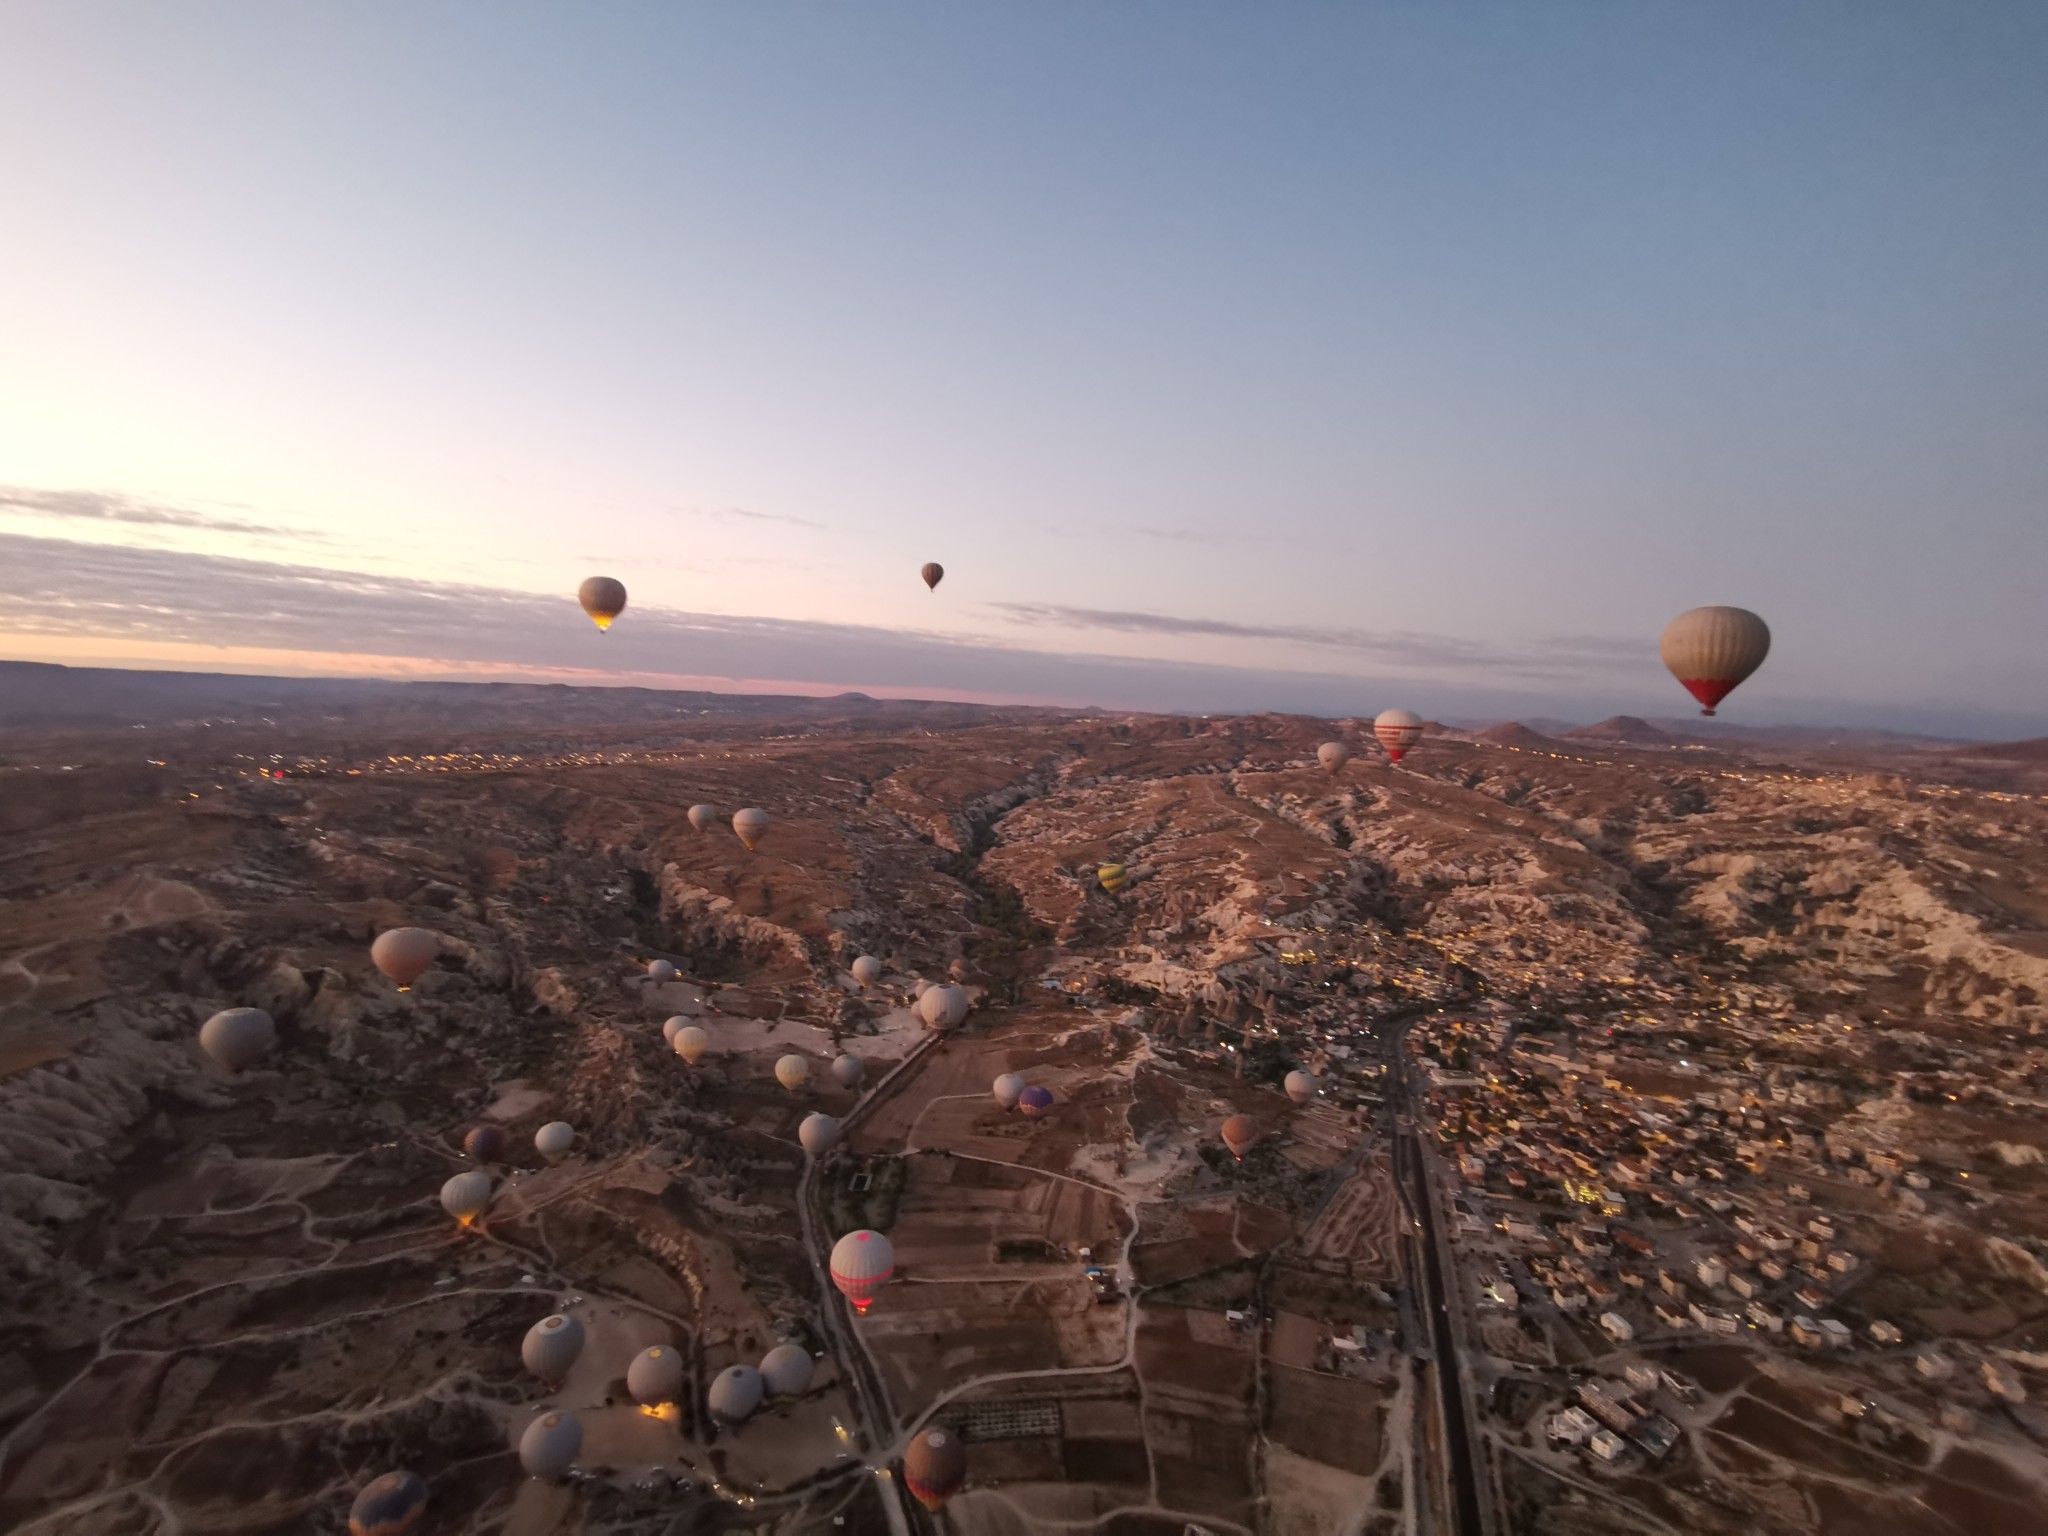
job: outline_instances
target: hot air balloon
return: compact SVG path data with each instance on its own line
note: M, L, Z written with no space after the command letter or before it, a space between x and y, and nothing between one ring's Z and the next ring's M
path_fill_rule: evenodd
M360 1490L351 1508L348 1524L349 1536L404 1536L415 1529L423 1514L428 1498L428 1486L422 1478L410 1471L393 1471L377 1477Z
M798 1139L805 1151L814 1158L822 1157L836 1145L840 1136L839 1122L831 1116L815 1112L806 1116L798 1127Z
M717 822L718 816L716 808L708 803L700 803L690 807L686 815L690 823L701 835Z
M768 813L758 808L747 808L735 813L732 823L735 833L751 852L755 849L768 827L770 820Z
M675 1053L689 1065L695 1065L709 1046L710 1038L705 1030L695 1025L686 1025L676 1031L671 1042Z
M1317 1095L1317 1084L1315 1078L1307 1072L1299 1069L1288 1072L1284 1082L1284 1090L1291 1101L1298 1105L1307 1104Z
M1351 751L1348 745L1339 741L1325 742L1317 748L1317 758L1320 766L1334 774L1348 762L1351 756Z
M463 1145L465 1153L478 1163L490 1163L502 1159L507 1141L504 1132L495 1125L484 1124L473 1127L465 1136Z
M1660 646L1663 663L1702 706L1702 715L1713 716L1720 701L1761 666L1770 648L1770 632L1764 620L1749 610L1726 606L1707 606L1689 610L1672 621L1663 632Z
M883 1286L888 1283L894 1268L893 1246L882 1233L864 1229L845 1234L836 1243L830 1255L829 1267L833 1283L860 1315L864 1315Z
M534 1134L535 1151L550 1163L556 1162L568 1152L575 1139L574 1128L566 1122L557 1121L544 1124Z
M942 566L935 562L928 562L921 569L921 576L928 588L934 590L943 578L944 570Z
M492 1194L492 1181L489 1175L480 1171L470 1171L453 1176L442 1185L440 1199L444 1209L462 1225L467 1226L487 1208Z
M993 1095L1000 1106L1006 1110L1015 1108L1026 1085L1022 1077L1013 1073L1004 1073L995 1079L992 1088Z
M851 1054L840 1054L831 1062L831 1075L839 1086L849 1089L857 1088L864 1079L864 1064L861 1058Z
M807 1390L813 1378L814 1366L811 1355L798 1345L784 1343L769 1351L760 1363L759 1372L768 1394L777 1397L799 1397Z
M765 1385L759 1372L752 1366L737 1364L724 1370L713 1380L707 1394L707 1405L712 1415L730 1424L737 1424L747 1419L760 1407L765 1391Z
M665 1043L673 1049L675 1037L678 1031L688 1026L690 1020L685 1016L672 1016L663 1022L662 1031Z
M665 984L675 981L679 973L673 963L665 959L655 959L646 965L646 977L657 984Z
M527 1370L544 1383L553 1386L562 1382L579 1357L585 1344L585 1331L580 1319L564 1314L555 1314L541 1319L530 1328L522 1341L521 1358Z
M628 600L625 586L614 578L594 576L585 580L579 588L578 597L579 603L601 631L605 631L623 611Z
M965 1446L956 1433L937 1427L929 1427L913 1436L904 1456L904 1485L928 1511L936 1512L966 1482L967 1460Z
M1121 890L1129 881L1129 872L1126 866L1120 863L1106 863L1099 866L1096 872L1099 883L1104 891L1113 894Z
M974 967L963 957L956 957L949 963L948 974L955 982L964 983L970 980L974 975Z
M1418 715L1406 709L1388 709L1377 715L1374 724L1374 734L1392 762L1398 763L1403 757L1421 738L1424 723Z
M1240 1114L1227 1118L1221 1128L1221 1138L1236 1159L1241 1161L1244 1155L1259 1139L1259 1128L1250 1117Z
M628 1391L641 1406L658 1407L675 1401L683 1384L685 1368L682 1355L675 1347L656 1345L640 1352L629 1365L626 1378Z
M204 1022L199 1033L199 1044L209 1057L230 1072L239 1072L255 1065L273 1049L276 1041L276 1027L269 1013L256 1008L234 1008L215 1013Z
M371 948L371 957L374 965L403 992L409 991L412 985L438 956L440 945L438 937L430 931L414 927L390 929L377 937Z
M963 988L951 985L934 985L918 1000L917 1010L922 1021L931 1028L944 1030L956 1027L965 1019L969 1008L969 1001Z
M780 1057L773 1068L777 1081L786 1089L793 1092L803 1087L810 1079L810 1067L807 1058L799 1054L791 1053Z
M921 1000L925 993L938 984L929 979L920 977L913 983L913 1000Z
M1018 1111L1027 1118L1037 1120L1049 1114L1055 1103L1055 1097L1049 1089L1039 1085L1032 1085L1024 1088L1019 1095L1017 1105Z
M519 1455L522 1466L530 1476L546 1481L558 1480L571 1469L582 1446L583 1432L580 1420L572 1413L556 1411L545 1414L528 1425L520 1440Z
M870 955L862 955L855 958L850 967L851 974L858 984L865 988L874 986L880 982L884 973L883 963L877 958Z

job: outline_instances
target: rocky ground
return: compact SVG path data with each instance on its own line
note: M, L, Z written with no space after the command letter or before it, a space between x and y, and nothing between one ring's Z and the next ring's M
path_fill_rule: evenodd
M1332 1047L1333 1028L1485 1000L1566 1037L1649 1014L1707 1035L1726 1009L1767 1022L1788 1053L1837 1073L1840 1134L1979 1157L1988 1201L1959 1225L1981 1280L1946 1301L1908 1222L1878 1276L1927 1306L2048 1321L2048 1134L2038 1130L2036 1038L2048 1020L2048 804L1969 773L1622 741L1431 739L1397 770L1330 721L962 715L866 723L809 712L793 730L642 723L595 741L535 729L465 740L459 763L358 723L311 749L171 722L117 746L81 727L0 773L0 1494L0 1526L31 1531L340 1531L352 1488L394 1465L430 1478L435 1532L885 1529L877 1487L829 1425L856 1422L852 1362L827 1360L810 1396L733 1435L704 1422L695 1389L678 1422L633 1421L618 1376L641 1343L682 1344L694 1384L786 1336L824 1349L823 1298L798 1227L801 1113L851 1111L855 1097L821 1083L792 1098L769 1075L778 1054L860 1050L877 1074L918 1044L904 989L960 960L981 1001L963 1034L917 1060L854 1151L906 1164L901 1217L944 1282L947 1206L932 1155L1018 1163L1003 1200L1115 1252L1129 1303L1080 1313L1000 1366L917 1350L1019 1302L1007 1291L875 1334L899 1427L938 1408L934 1374L991 1379L959 1402L1015 1397L1032 1348L1096 1375L1050 1440L992 1438L949 1521L999 1531L1126 1510L1118 1529L1401 1529L1412 1402L1397 1343L1403 1270L1375 1148L1377 1067ZM1067 1128L1011 1159L1006 1128L923 1108L1007 1065L1059 1086ZM544 1399L594 1415L592 1474L561 1490L523 1482L509 1447ZM519 1336L572 1295L608 1345L554 1400L520 1370ZM476 1230L456 1230L433 1199L481 1121L510 1133L496 1204ZM195 1049L198 1023L231 1004L269 1009L281 1043L262 1068L230 1079ZM407 996L369 968L369 939L400 923L433 929L443 958ZM698 800L775 817L758 854L683 819ZM704 1018L724 1044L696 1073L667 1052L657 1026L672 1012ZM1324 1121L1294 1116L1274 1085L1297 1062L1324 1072ZM1259 1117L1269 1140L1238 1166L1213 1139L1227 1112ZM1378 1363L1339 1373L1327 1339L1355 1325L1384 1336ZM529 1137L554 1118L577 1127L573 1156L545 1166ZM1344 732L1363 750L1335 776L1311 767L1316 742ZM1034 1177L1099 1186L1101 1208L1054 1203ZM863 994L843 968L864 951L889 961L890 981ZM1608 1506L1530 1471L1535 1504ZM669 957L688 983L650 989L639 967ZM1251 1333L1213 1331L1226 1306L1256 1315ZM1113 897L1092 876L1112 860L1134 875Z

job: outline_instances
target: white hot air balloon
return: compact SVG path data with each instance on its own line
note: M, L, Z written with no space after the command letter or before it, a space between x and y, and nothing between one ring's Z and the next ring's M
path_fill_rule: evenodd
M751 851L757 848L769 825L770 819L768 813L758 808L747 808L736 813L733 818L733 830L747 848Z
M556 1121L542 1125L534 1134L534 1144L536 1152L549 1162L556 1162L568 1152L575 1139L574 1129L568 1122Z
M626 1379L629 1393L644 1407L658 1407L674 1402L680 1394L686 1372L681 1351L670 1345L656 1345L642 1351L629 1365Z
M760 1363L759 1372L768 1395L778 1397L798 1397L808 1390L813 1378L814 1367L811 1355L800 1346L784 1343L769 1351Z
M840 1124L831 1116L815 1112L806 1116L798 1127L798 1139L805 1151L814 1158L822 1158L837 1144L840 1138Z
M1770 651L1770 631L1764 620L1754 613L1737 607L1709 606L1692 609L1673 619L1662 634L1660 647L1663 663L1702 706L1701 714L1712 717L1723 698L1761 666Z
M1398 763L1422 737L1424 726L1422 719L1413 712L1405 709L1390 709L1381 712L1374 721L1374 734L1392 762Z
M791 1053L780 1057L775 1065L774 1072L776 1079L786 1089L795 1092L809 1082L810 1068L807 1058L799 1054Z
M676 1031L672 1039L672 1047L677 1055L689 1065L694 1066L704 1054L711 1042L707 1031L696 1025L686 1025Z
M582 1447L583 1431L580 1421L572 1412L551 1412L536 1419L528 1425L520 1440L519 1453L522 1466L530 1476L546 1481L557 1481L572 1468Z
M1339 741L1325 742L1317 748L1317 756L1320 766L1333 773L1344 767L1352 755L1348 745Z
M217 1012L206 1020L199 1033L199 1044L208 1056L229 1072L241 1072L257 1064L275 1047L276 1029L271 1015L263 1010L243 1007Z
M949 984L930 987L918 1001L918 1013L924 1023L933 1029L944 1030L956 1027L966 1018L969 1008L969 1000L963 988Z
M677 968L667 959L655 959L646 965L646 976L656 984L665 984L675 981L678 975Z
M676 1033L689 1025L688 1018L684 1016L672 1016L664 1021L662 1028L664 1042L673 1049Z
M870 955L861 955L854 960L850 967L851 976L864 988L876 986L882 980L884 969L882 963L878 958Z
M743 1422L759 1408L765 1395L765 1385L760 1373L752 1366L737 1364L723 1371L713 1380L707 1394L707 1406L714 1417L731 1424Z
M707 803L700 803L690 807L686 815L693 828L701 834L709 830L717 822L718 814L715 806Z
M850 1054L842 1054L834 1058L830 1068L833 1079L842 1088L857 1089L864 1079L864 1063L860 1057Z
M1015 1108L1026 1084L1025 1079L1015 1073L1005 1073L995 1078L992 1090L994 1098L1003 1109L1010 1110Z
M542 1319L530 1328L522 1343L522 1360L528 1370L543 1383L553 1385L562 1382L580 1355L585 1343L585 1331L580 1319L564 1314L556 1314Z
M1284 1081L1284 1088L1287 1095L1295 1104L1302 1105L1309 1102L1316 1096L1317 1086L1315 1078L1307 1072L1297 1069L1288 1073Z
M468 1226L487 1208L494 1188L490 1175L481 1171L469 1171L451 1177L442 1186L440 1200L445 1210L463 1226Z
M829 1259L829 1271L835 1287L846 1297L858 1314L864 1315L881 1289L889 1282L894 1270L893 1247L887 1237L879 1232L864 1229L844 1234L834 1246Z

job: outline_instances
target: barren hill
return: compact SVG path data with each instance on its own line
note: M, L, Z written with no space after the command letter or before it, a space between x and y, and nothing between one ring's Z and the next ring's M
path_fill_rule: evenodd
M1597 741L1649 745L1670 745L1675 741L1672 736L1638 717L1619 714L1592 725L1574 728L1563 733L1564 739Z

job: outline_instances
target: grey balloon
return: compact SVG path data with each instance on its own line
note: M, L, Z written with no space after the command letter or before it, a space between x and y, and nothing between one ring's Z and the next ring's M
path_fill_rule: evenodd
M759 1372L768 1396L797 1397L807 1391L813 1378L814 1364L811 1355L799 1346L785 1343L769 1351L760 1363Z
M850 1054L841 1054L832 1061L830 1069L834 1081L841 1087L850 1089L857 1088L864 1079L864 1063L860 1057Z
M966 1018L969 1008L969 1000L965 991L957 985L932 985L918 1001L918 1013L923 1022L934 1029L944 1030L956 1027Z
M643 1406L658 1406L675 1401L683 1384L684 1364L680 1351L671 1345L658 1345L642 1351L629 1365L626 1379L629 1393Z
M522 1341L521 1358L528 1371L545 1383L556 1384L562 1382L582 1351L586 1338L584 1326L578 1318L564 1314L556 1314L542 1319L530 1328Z
M490 1175L481 1171L471 1171L456 1175L445 1182L440 1193L441 1204L450 1215L466 1226L487 1208L492 1194L493 1186Z
M572 1413L556 1411L546 1414L529 1424L519 1440L519 1455L522 1466L530 1476L547 1481L557 1481L572 1468L582 1447L583 1429L579 1419Z
M862 955L855 958L851 964L850 971L854 979L863 987L872 987L881 981L884 972L883 963L877 958L870 955Z
M836 1145L840 1137L840 1128L837 1120L828 1115L815 1112L806 1116L798 1127L798 1139L805 1151L814 1158L822 1157Z
M558 1121L545 1124L534 1133L534 1144L536 1152L550 1162L556 1161L568 1152L575 1140L575 1130L567 1122Z
M762 1404L765 1389L762 1375L753 1367L738 1363L723 1371L713 1380L707 1395L708 1408L713 1415L730 1423L739 1423L751 1416Z
M716 807L707 803L700 803L690 807L687 813L688 821L700 834L709 830L718 821L718 813Z
M274 1021L266 1011L253 1008L233 1008L216 1013L206 1020L199 1031L199 1044L209 1057L229 1072L240 1072L259 1063L274 1047L277 1035Z

